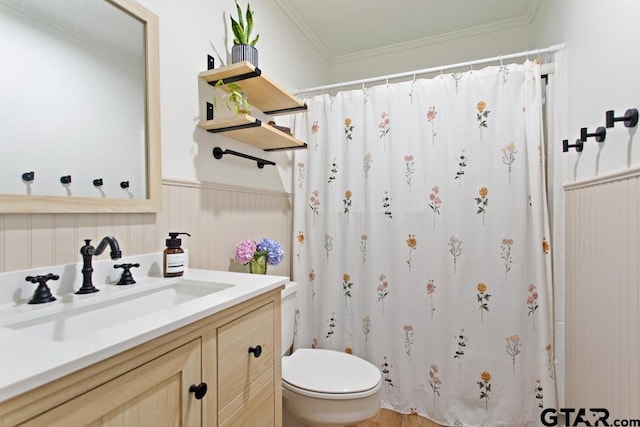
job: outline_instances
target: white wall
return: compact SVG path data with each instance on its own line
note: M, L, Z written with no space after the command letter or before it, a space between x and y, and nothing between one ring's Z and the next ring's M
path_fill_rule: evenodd
M204 103L211 100L213 92L209 86L198 81L197 74L206 69L206 57L208 53L216 58L216 66L220 65L219 54L226 63L232 44L232 37L229 25L229 13L236 14L234 0L219 1L203 0L177 1L173 0L138 0L141 4L159 16L160 34L160 59L162 146L162 175L167 177L277 190L286 189L290 182L289 164L290 153L284 152L269 153L219 134L212 134L198 128L197 124L204 111ZM256 46L259 51L259 68L270 78L286 89L321 84L327 81L328 66L273 0L252 0L250 5L254 11L254 34L260 34L260 39ZM230 156L217 160L212 157L212 150L215 145L275 161L279 167L257 168L255 162ZM287 116L277 116L276 123L287 125ZM246 1L240 1L242 8L246 7ZM254 114L261 118L254 108Z

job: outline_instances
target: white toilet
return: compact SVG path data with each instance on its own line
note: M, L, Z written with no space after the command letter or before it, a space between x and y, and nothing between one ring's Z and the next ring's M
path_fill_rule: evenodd
M382 378L380 370L368 361L346 353L331 350L315 349L298 349L289 356L285 356L293 342L297 282L288 283L282 293L282 385L284 421L285 427L296 425L323 426L341 426L358 424L372 418L380 410L380 393ZM287 419L292 415L296 418L293 420Z

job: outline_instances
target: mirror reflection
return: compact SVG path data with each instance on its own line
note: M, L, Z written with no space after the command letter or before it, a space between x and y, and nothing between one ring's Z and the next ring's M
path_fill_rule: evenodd
M147 122L145 52L145 24L107 0L0 0L0 29L2 65L0 69L0 145L2 152L0 159L0 194L121 199L147 199Z

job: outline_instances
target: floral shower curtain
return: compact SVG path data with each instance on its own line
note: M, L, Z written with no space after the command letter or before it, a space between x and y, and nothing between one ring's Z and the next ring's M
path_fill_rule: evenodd
M539 66L530 61L338 93L335 97L324 94L307 100L308 112L294 116L295 135L308 143L308 150L295 152L294 215L294 280L301 284L296 315L295 347L318 347L354 353L379 367L383 377L382 406L403 413L416 413L446 426L505 426L538 425L542 408L556 405L553 358L552 304L549 233L545 198Z

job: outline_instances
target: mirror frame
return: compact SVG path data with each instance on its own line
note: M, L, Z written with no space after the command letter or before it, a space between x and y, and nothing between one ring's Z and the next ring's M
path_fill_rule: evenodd
M146 199L119 199L84 197L76 197L0 194L0 213L139 213L160 212L162 208L161 145L160 124L160 100L159 61L159 38L158 17L154 14L133 0L105 0L143 23L144 27L145 40L146 110L146 175L147 195Z

